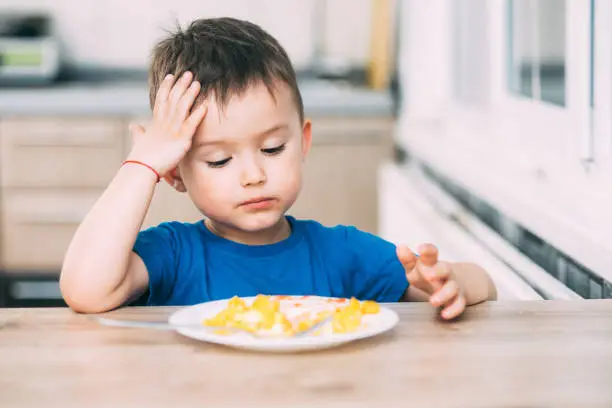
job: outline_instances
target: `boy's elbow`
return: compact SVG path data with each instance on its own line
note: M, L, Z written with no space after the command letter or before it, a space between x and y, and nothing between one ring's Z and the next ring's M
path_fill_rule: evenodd
M77 294L73 292L62 290L62 297L70 309L77 313L84 314L94 314L107 312L114 309L115 307L105 302L97 301L82 294Z
M62 294L64 300L70 309L77 313L84 314L94 314L104 312L106 311L92 303L87 301L83 301L83 300L73 296Z
M103 311L92 299L77 288L70 284L60 278L60 290L65 303L74 311L78 313L98 313Z
M74 311L78 313L91 314L106 312L112 309L106 302L101 301L99 294L92 293L87 288L70 278L71 275L63 270L60 276L59 285L62 297L67 305Z

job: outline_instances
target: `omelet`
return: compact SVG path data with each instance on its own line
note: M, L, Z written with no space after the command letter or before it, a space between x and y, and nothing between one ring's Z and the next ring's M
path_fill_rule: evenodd
M260 294L248 305L244 299L236 296L228 301L227 307L211 318L204 319L202 325L222 328L237 328L261 335L280 336L291 336L297 332L305 330L333 314L331 324L312 334L339 334L356 332L363 324L364 315L379 313L380 307L378 303L373 301L360 301L356 299L326 298L315 296L292 296L266 295Z

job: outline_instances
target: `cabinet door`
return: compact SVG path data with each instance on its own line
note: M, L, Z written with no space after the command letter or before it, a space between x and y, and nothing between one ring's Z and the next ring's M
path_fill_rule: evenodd
M0 252L2 256L2 264L0 268L9 271L29 271L46 272L57 275L61 267L65 252L78 226L103 191L99 190L64 191L39 189L5 191L2 197L3 201L0 229Z
M44 188L55 187L105 187L114 175L123 158L124 152L124 140L127 126L124 120L112 118L75 118L29 117L23 118L7 119L0 121L0 184L6 188L40 187Z
M127 122L119 117L97 117L85 118L80 117L27 117L7 118L0 121L0 269L13 272L24 271L48 272L56 275L60 269L66 249L78 226L118 170L125 153L124 144Z

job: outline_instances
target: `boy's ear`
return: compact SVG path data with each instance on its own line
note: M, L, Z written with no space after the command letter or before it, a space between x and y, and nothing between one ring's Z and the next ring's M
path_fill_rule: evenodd
M186 189L179 172L178 168L179 167L175 168L169 172L164 176L164 180L172 187L179 192L183 193L186 192Z
M304 122L302 132L302 154L303 160L307 155L311 147L312 141L312 123L310 119L306 119Z

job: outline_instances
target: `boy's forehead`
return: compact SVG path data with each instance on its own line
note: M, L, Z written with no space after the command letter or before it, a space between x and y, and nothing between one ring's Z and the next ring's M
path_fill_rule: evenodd
M222 105L218 103L214 95L209 96L204 102L208 104L208 110L206 116L194 135L194 144L200 144L212 141L225 140L231 141L257 134L279 125L289 125L294 122L299 122L299 115L295 106L289 87L283 84L276 85L272 94L264 84L260 83L249 87L243 93L231 95L226 104Z

